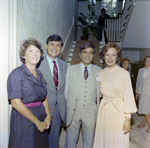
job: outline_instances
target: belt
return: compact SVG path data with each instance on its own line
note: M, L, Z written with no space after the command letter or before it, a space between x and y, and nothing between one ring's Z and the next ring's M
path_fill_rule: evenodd
M109 98L103 97L102 101L101 102L101 106L99 112L100 112L100 116L101 116L103 108L108 102L111 102L114 107L120 112L123 110L122 105L119 103L122 103L124 101L123 98Z
M39 102L32 102L27 104L23 104L27 107L41 106L39 105L41 105L41 101Z

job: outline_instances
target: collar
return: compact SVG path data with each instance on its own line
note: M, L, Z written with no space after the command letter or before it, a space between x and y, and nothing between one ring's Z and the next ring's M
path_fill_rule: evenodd
M40 85L41 85L40 82L44 80L40 79L42 78L41 73L36 67L37 78L35 78L28 68L24 65L26 64L22 64L20 67L20 69L23 73L27 75L29 79Z
M150 69L149 67L147 70L145 66L144 69L145 71L149 71Z
M23 70L26 75L31 76L32 74L29 69L24 65L26 64L22 64L21 66ZM36 69L36 73L40 75L41 74L39 70L36 68L34 69Z
M85 70L84 69L85 67L81 61L80 63L81 69ZM90 63L87 67L88 71L89 69L90 71L91 65Z
M26 75L31 76L32 74L29 69L24 65L26 64L22 64L21 66L23 70Z
M46 57L48 61L49 65L50 64L54 63L52 62L55 61L57 65L58 62L57 61L57 56L55 60L53 60L47 55L46 56Z

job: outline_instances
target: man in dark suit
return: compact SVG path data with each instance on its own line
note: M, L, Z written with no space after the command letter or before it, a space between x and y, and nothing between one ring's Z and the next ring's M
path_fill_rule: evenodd
M49 36L46 42L47 55L44 58L39 67L39 70L42 72L45 79L47 83L47 91L48 89L47 97L49 104L51 116L51 126L49 130L48 138L49 142L49 148L58 148L59 146L59 134L62 121L65 123L66 121L66 102L64 94L65 82L65 78L67 67L67 63L56 57L60 54L63 44L61 37L58 35L54 34L54 35Z

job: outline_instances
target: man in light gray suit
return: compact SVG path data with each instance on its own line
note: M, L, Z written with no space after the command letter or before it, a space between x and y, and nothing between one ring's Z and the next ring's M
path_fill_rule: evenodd
M79 55L81 59L81 63L69 67L67 71L66 78L65 93L65 97L67 101L67 124L66 147L69 148L76 148L76 146L79 134L80 125L82 124L83 139L84 147L85 148L92 148L94 139L96 122L97 112L98 107L99 103L100 94L99 89L99 85L97 79L98 72L102 69L101 68L92 64L91 63L95 53L95 47L92 43L87 42L80 46L80 51Z
M49 148L58 148L59 146L59 134L62 121L65 123L66 121L66 102L64 94L65 83L65 79L67 67L67 63L56 57L60 54L63 44L61 37L58 35L54 34L49 37L48 38L46 42L47 55L44 58L40 65L39 70L42 72L45 79L47 83L47 97L49 104L50 111L51 117L51 125L49 131L48 138L49 144Z

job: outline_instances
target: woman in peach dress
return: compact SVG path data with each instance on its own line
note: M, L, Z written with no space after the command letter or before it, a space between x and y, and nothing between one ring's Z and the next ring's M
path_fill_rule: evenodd
M102 98L98 112L96 129L95 133L94 148L129 148L129 133L131 117L131 114L136 112L137 110L133 94L130 77L129 72L115 64L121 59L121 52L119 46L113 43L108 43L103 47L101 53L100 51L100 56L103 61L107 64L106 68L99 72L98 76L100 84L100 90Z

